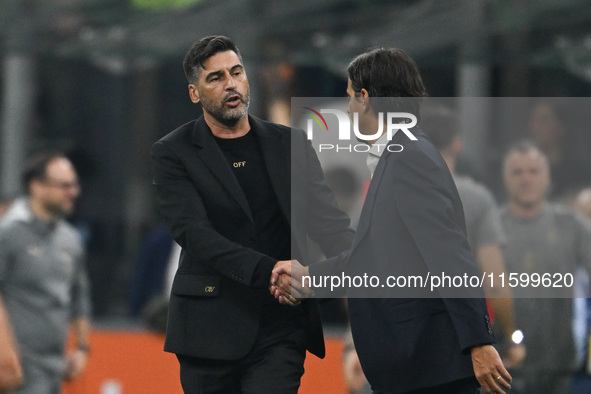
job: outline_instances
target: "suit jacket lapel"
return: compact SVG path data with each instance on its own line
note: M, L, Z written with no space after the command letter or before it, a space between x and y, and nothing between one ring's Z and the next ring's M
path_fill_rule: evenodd
M252 221L253 221L247 200L232 170L222 152L216 142L210 129L202 116L196 122L193 131L192 142L199 148L198 157L203 163L226 189L228 193L232 196Z
M363 238L369 227L371 220L372 213L375 200L377 194L384 170L386 166L389 155L394 155L398 153L385 151L379 161L372 178L368 190L360 215L360 218L357 230L354 244L356 244ZM391 141L388 145L393 144L401 144L403 141L404 133L398 130L394 135ZM414 141L410 141L411 144Z
M385 165L385 158L380 158L369 186L360 215L358 226L356 231L354 245L360 242L366 233L369 227L372 212L376 194L378 187Z
M250 123L252 129L257 135L265 164L275 196L283 214L290 226L291 224L291 155L290 147L291 141L288 134L276 132L269 126L264 125L260 119L250 116Z

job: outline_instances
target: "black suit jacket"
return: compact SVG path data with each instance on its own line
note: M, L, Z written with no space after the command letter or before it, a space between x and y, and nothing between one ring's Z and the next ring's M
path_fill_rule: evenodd
M261 292L268 292L270 270L258 278L255 274L264 255L250 248L256 243L255 226L245 197L232 171L204 119L202 117L176 129L154 144L151 152L153 175L160 212L172 235L182 248L179 267L172 286L165 346L166 351L189 356L223 360L234 360L245 356L253 346L259 325L261 310ZM323 174L315 152L303 133L249 116L251 131L257 135L272 187L283 214L292 229L292 256L305 264L307 257L306 235L317 241L326 255L333 256L349 248L353 237L347 216L338 209L332 193L324 183ZM324 357L324 345L317 305L312 299L299 306L306 309L308 332L307 349L320 357Z
M311 266L311 275L329 275L343 271L351 275L376 274L384 284L385 275L425 275L444 272L449 275L480 275L466 239L463 209L452 177L445 162L423 131L413 129L418 141L411 141L401 132L396 133L391 143L403 145L403 152L385 152L378 163L365 200L352 249L338 257ZM427 298L415 293L414 298L394 298L379 288L369 296L381 298L357 298L368 296L367 289L357 289L356 293L349 291L349 313L354 340L364 372L373 389L380 392L396 393L439 385L474 375L469 350L473 346L494 343L483 292L478 290L467 295L483 298L448 298L459 293L442 291ZM394 296L410 294L403 291Z

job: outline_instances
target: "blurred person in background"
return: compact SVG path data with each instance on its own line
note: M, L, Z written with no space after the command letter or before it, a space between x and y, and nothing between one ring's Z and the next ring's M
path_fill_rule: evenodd
M181 248L171 237L169 230L164 225L160 225L155 229L149 232L141 243L136 260L133 279L130 290L130 308L131 316L135 318L141 317L142 322L146 323L148 328L159 333L165 333L168 311L168 306L173 280L178 264Z
M548 158L550 169L550 175L552 182L548 192L548 198L555 200L561 198L591 183L590 165L579 157L577 146L570 129L569 112L566 104L556 99L544 99L534 104L531 111L528 124L528 132L531 139Z
M130 313L132 317L139 317L146 306L152 300L170 292L166 287L166 280L169 263L173 257L173 250L174 243L166 226L158 226L157 228L148 233L142 241L140 245L135 263L133 279L130 290ZM175 264L178 260L178 255L177 258Z
M591 221L591 187L582 189L578 192L573 200L573 207L582 213Z
M591 266L591 228L581 215L561 205L548 202L547 197L551 181L549 161L542 151L530 142L522 142L510 148L503 161L503 178L508 197L508 201L501 211L502 222L506 237L504 256L507 272L530 275L558 274L563 275L574 274L578 267L583 267L588 271ZM521 367L514 372L513 392L527 394L561 394L570 392L573 374L579 367L572 322L574 313L572 288L542 289L537 298L532 297L532 290L527 286L514 286L513 290L516 324L523 332L527 354ZM555 298L547 298L550 290L556 290Z
M23 185L28 195L15 201L0 221L0 342L0 392L26 394L60 394L63 380L71 380L79 376L85 368L89 346L89 321L90 311L89 286L84 261L84 251L79 234L64 218L73 212L75 202L80 191L76 172L71 162L61 153L43 152L31 157L26 163L23 174ZM76 346L66 354L65 347L69 329L74 330Z
M349 326L345 333L343 341L343 347L342 364L344 381L348 394L372 394L373 391L363 371L355 346L350 328Z
M333 256L350 247L353 235L347 216L337 206L333 194L326 185L318 159L304 132L258 119L248 113L250 94L246 73L239 50L228 37L211 35L195 43L187 53L184 63L191 101L203 107L203 116L176 129L154 144L151 153L154 183L161 214L174 239L182 248L178 270L173 281L166 334L165 350L176 354L180 364L181 385L186 393L297 393L307 350L322 358L325 350L316 300L294 300L295 307L280 305L269 292L272 269L280 263L289 264L292 254L306 265L306 234L318 244L326 256Z
M4 215L14 201L14 198L10 197L0 197L0 218Z
M574 324L577 349L581 355L582 362L581 367L574 377L571 394L586 394L591 392L591 362L589 361L591 344L590 340L589 331L591 320L590 280L587 272L579 269L578 273L577 284L579 284L577 298L575 298L575 320ZM574 209L585 215L591 225L591 188L585 188L575 194L570 204Z

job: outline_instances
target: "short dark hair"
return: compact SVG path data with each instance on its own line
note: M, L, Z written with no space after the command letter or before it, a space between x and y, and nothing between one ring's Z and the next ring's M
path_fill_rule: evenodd
M354 92L360 92L362 88L367 90L370 97L390 98L385 104L383 99L371 104L377 112L398 111L402 110L414 113L418 118L418 111L420 104L420 98L428 96L416 63L403 51L396 48L376 48L357 56L348 66L348 76L351 81L351 86Z
M419 126L429 137L435 146L440 152L450 147L453 142L460 134L458 117L452 109L443 105L434 105L424 107L421 111L421 122Z
M526 139L517 142L509 146L505 153L503 157L503 170L506 164L507 158L511 155L515 153L526 153L532 151L539 153L542 157L548 169L550 169L550 165L549 160L546 154L531 140Z
M67 159L67 156L63 153L59 151L42 151L34 154L27 159L24 165L21 178L23 190L28 194L30 183L34 180L45 180L47 175L47 168L50 162L56 159L64 158Z
M201 70L205 69L204 62L211 57L220 52L231 51L235 52L242 63L242 58L238 49L232 40L225 36L219 35L215 36L209 36L205 37L193 44L186 54L183 63L184 72L189 83L197 82L201 74Z

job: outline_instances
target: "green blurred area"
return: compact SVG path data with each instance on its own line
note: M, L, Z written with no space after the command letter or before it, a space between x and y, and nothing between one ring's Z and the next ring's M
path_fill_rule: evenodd
M193 5L204 2L206 0L132 0L131 2L133 7L138 9L149 10L160 10L170 8L181 8Z

